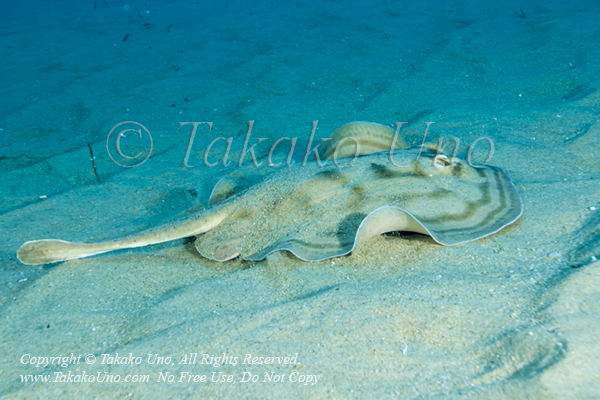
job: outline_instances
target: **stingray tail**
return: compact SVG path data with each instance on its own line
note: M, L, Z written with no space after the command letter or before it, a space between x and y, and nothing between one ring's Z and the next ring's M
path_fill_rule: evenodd
M132 235L117 239L93 243L85 243L71 242L54 239L46 239L25 242L18 250L17 257L23 264L32 265L45 264L81 258L121 249L140 247L170 241L203 233L219 225L229 214L230 208L221 207L217 209L212 209L195 214L183 220L149 229Z
M23 264L32 265L45 264L86 257L123 248L131 247L129 246L119 246L118 241L101 242L95 243L79 243L53 239L45 239L43 240L29 241L23 244L19 249L17 253L17 257Z

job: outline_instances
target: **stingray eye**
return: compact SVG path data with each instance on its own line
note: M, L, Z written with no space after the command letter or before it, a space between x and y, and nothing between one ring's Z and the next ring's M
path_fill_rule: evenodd
M434 158L433 163L436 168L443 168L447 167L451 165L451 162L446 155L438 155Z

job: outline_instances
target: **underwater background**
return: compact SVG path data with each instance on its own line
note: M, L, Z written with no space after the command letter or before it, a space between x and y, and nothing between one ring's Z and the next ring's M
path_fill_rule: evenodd
M0 398L283 398L493 398L497 399L590 398L600 397L600 274L597 259L600 255L600 120L600 4L596 1L258 1L137 0L36 1L0 2ZM249 121L253 121L252 138L267 138L255 151L263 160L272 143L281 137L298 138L297 162L317 121L316 138L323 138L348 121L371 121L390 126L403 121L402 136L410 146L420 144L429 121L428 140L458 138L463 159L474 142L482 146L471 156L480 163L489 155L488 140L495 144L489 164L507 168L525 204L522 219L495 235L455 247L442 247L426 236L396 234L379 236L348 256L308 264L286 253L274 253L263 262L212 262L198 255L189 239L42 266L22 265L15 254L24 241L48 238L91 242L127 235L204 209L216 181L236 168L223 165L224 140L207 150L216 137L232 138L231 159L241 153ZM286 364L264 364L268 357L289 358ZM193 141L188 122L213 122L199 125ZM262 364L244 362L248 356L262 358ZM189 375L206 376L206 382L195 382Z

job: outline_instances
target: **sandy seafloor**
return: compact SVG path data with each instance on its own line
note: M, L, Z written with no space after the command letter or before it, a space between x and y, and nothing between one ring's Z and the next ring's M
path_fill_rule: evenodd
M0 5L0 261L0 394L5 398L397 398L583 399L600 397L600 265L591 258L598 254L600 123L600 7L596 1L562 2L402 2L386 1L260 2L228 1L205 5L194 1L115 1L39 2ZM461 138L461 154L481 136L494 140L493 164L508 169L525 205L519 222L486 239L446 248L420 235L382 235L348 256L314 263L303 262L285 253L272 254L264 262L210 262L198 255L189 239L45 266L25 266L16 259L16 249L27 240L49 238L90 241L117 237L184 216L205 206L213 184L232 168L203 166L203 150L217 136L234 137L233 152L240 150L248 120L255 120L253 137L308 139L312 120L319 120L316 137L325 137L344 123L362 119L387 124L408 120L403 132L409 144L418 144L427 121L432 121L429 137ZM138 168L122 168L111 161L105 148L108 131L121 121L137 121L153 134L153 156ZM77 374L150 375L145 383L23 382L23 375ZM80 365L37 367L21 363L22 356L46 357L82 354ZM189 168L180 167L190 133L178 122L214 121L210 135L200 127L189 158ZM234 374L235 383L178 383L181 372ZM296 356L296 365L242 365L245 356ZM140 365L101 365L102 354L142 356ZM237 366L199 364L202 355L239 357ZM173 365L147 364L148 353L172 358ZM318 375L315 386L289 382L289 377ZM122 142L130 153L148 144L129 137ZM265 373L286 374L282 383L263 383ZM197 365L178 364L186 353L198 353ZM241 383L244 371L260 376L259 382ZM160 372L176 375L175 382L157 382ZM93 171L88 144L93 147L99 182ZM95 365L83 362L88 353L98 357Z

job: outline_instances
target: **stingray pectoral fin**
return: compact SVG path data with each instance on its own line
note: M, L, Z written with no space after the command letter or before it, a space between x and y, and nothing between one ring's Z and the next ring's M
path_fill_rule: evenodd
M206 258L214 261L223 262L228 261L239 256L243 245L244 237L238 237L231 239L227 240L215 249L210 252L206 251L207 250L202 251L203 247L201 245L202 240L202 236L198 236L196 240L195 245L196 249L200 255Z
M398 136L394 130L387 126L376 123L361 121L357 121L345 125L335 130L329 137L330 140L324 143L320 152L323 159L335 159L362 156L384 151L388 151L395 149L405 149L410 148L403 139Z
M400 208L392 206L384 206L375 210L365 217L361 223L357 231L354 244L354 249L365 241L372 237L385 233L397 231L404 231L420 233L431 236L431 234L420 221L411 214Z
M239 179L227 177L224 177L217 182L210 195L208 205L210 207L221 202L234 195L241 192L249 186Z
M20 247L17 253L17 257L23 264L32 265L45 264L81 258L125 248L135 248L169 241L191 236L205 232L220 224L230 213L233 207L229 206L203 211L192 215L182 220L152 228L135 234L111 240L92 243L81 243L52 239L46 239L27 242Z
M243 259L247 261L259 261L263 259L273 252L285 250L290 252L303 261L314 262L320 261L331 258L345 255L351 252L353 247L353 242L345 243L341 243L337 240L333 238L328 240L319 238L310 242L293 238L287 238L279 241L260 251Z
M358 228L354 237L346 241L342 241L337 237L327 238L319 237L309 241L290 238L283 239L260 251L244 259L248 261L260 261L273 252L284 250L288 251L304 261L315 262L349 254L359 245L370 238L383 233L395 231L410 231L430 235L429 231L411 214L399 208L391 206L387 206L376 209L364 218Z
M262 181L269 172L260 172L248 173L248 171L243 171L235 170L227 176L220 179L213 188L209 198L209 208L233 196L246 190Z

